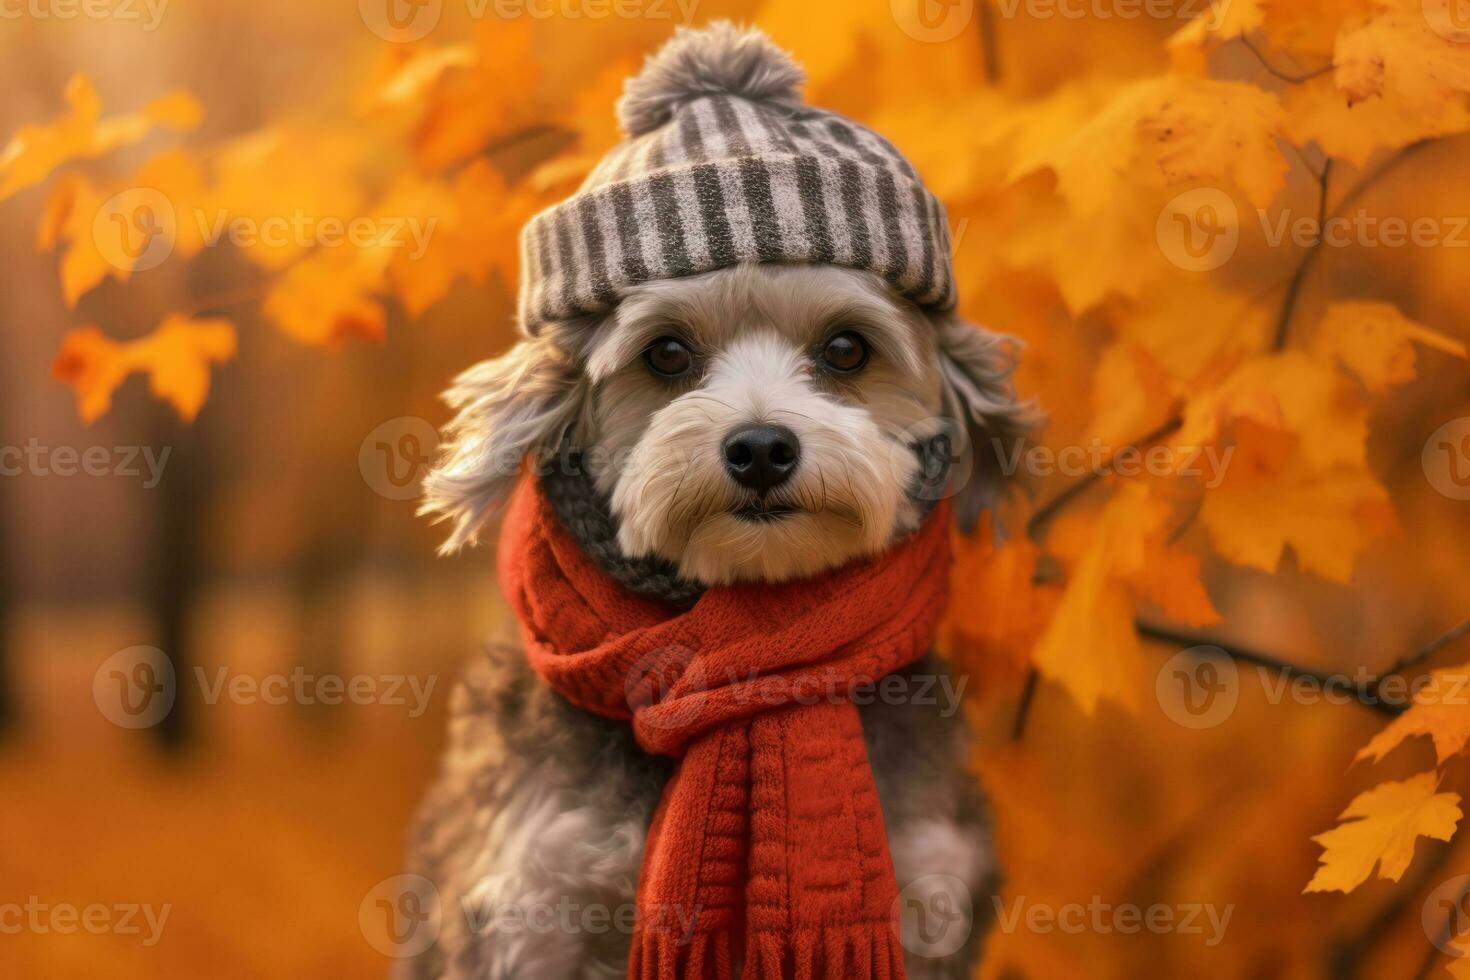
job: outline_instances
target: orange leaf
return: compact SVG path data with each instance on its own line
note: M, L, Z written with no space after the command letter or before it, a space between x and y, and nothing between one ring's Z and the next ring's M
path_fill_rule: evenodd
M22 127L0 154L0 200L42 181L56 168L70 161L99 156L114 149L139 142L154 128L163 127L184 131L196 128L202 117L202 109L193 96L181 91L159 98L140 112L101 119L101 104L91 79L79 74L70 79L65 93L70 112L50 123Z
M1450 840L1462 815L1458 793L1437 793L1437 779L1433 772L1421 774L1403 782L1386 782L1356 797L1339 818L1340 825L1312 839L1324 847L1320 866L1304 892L1334 891L1351 892L1371 876L1376 865L1379 878L1397 882L1412 861L1418 836L1444 841Z
M263 304L263 312L287 334L304 343L316 346L337 345L350 336L379 341L386 335L386 313L377 296L383 289L384 270L391 256L387 249L362 250L341 247L320 250L291 267L271 284Z
M1322 355L1336 358L1360 377L1369 390L1378 393L1413 380L1415 373L1415 342L1465 360L1467 354L1466 345L1407 319L1392 303L1359 301L1332 304L1328 307L1315 342L1316 350Z
M1433 737L1438 763L1442 764L1470 746L1470 664L1433 672L1428 683L1415 692L1414 704L1376 736L1356 756L1357 761L1368 757L1378 761L1409 737L1424 735Z
M236 353L235 328L225 319L192 320L182 315L169 315L151 334L131 342L117 342L106 336L92 324L69 331L51 368L54 376L75 388L80 416L88 424L109 411L114 393L130 373L147 372L153 395L169 402L184 421L193 421L208 396L210 376L209 363L229 361Z

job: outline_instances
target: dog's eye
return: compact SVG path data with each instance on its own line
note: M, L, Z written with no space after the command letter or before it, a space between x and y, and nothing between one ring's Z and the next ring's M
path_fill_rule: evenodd
M692 354L684 343L673 337L662 337L655 340L644 352L645 362L654 373L667 378L676 378L688 372L692 365Z
M828 340L822 352L823 362L829 369L842 374L850 374L859 371L867 362L869 355L869 348L861 336L852 331L845 331L835 335Z

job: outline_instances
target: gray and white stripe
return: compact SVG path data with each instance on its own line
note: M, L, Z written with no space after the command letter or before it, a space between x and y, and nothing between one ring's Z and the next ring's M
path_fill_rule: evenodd
M956 299L949 254L949 237L943 205L922 185L913 167L888 141L855 122L822 110L756 102L728 94L713 94L680 104L666 125L620 144L595 168L577 194L530 219L522 233L521 322L533 334L542 322L607 311L625 288L653 279L683 277L747 261L833 264L872 271L919 306L939 310L953 309Z

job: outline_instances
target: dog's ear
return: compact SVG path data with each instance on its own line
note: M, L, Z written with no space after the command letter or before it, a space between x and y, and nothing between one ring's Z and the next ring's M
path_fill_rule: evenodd
M453 528L440 553L451 553L476 540L477 533L512 490L527 454L555 454L566 434L578 424L587 401L585 376L577 360L558 342L556 332L543 330L535 337L522 341L501 357L479 363L458 376L443 397L458 414L447 427L440 460L424 481L424 500L419 513L437 515L438 520L452 522Z
M971 470L951 476L961 485L954 498L956 519L964 532L972 532L981 513L999 500L1013 477L1017 446L1027 433L1042 423L1042 417L1033 401L1019 402L1011 379L1020 346L1015 339L987 331L950 314L935 316L946 415L956 420L965 445L956 447L956 457Z

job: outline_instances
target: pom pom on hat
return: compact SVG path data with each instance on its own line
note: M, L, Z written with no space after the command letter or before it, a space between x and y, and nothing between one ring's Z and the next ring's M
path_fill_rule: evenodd
M716 21L700 29L682 28L661 49L649 56L639 74L627 80L616 110L622 130L631 138L653 131L668 122L676 108L686 101L712 94L728 94L756 101L799 105L804 72L791 56L757 28L740 27L728 21Z

